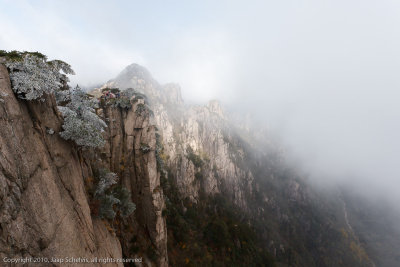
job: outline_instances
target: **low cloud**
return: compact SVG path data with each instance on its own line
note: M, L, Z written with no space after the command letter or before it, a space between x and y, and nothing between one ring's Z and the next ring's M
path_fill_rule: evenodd
M167 5L125 1L102 3L98 1L34 1L2 1L0 44L1 49L38 50L53 58L59 58L71 64L78 74L71 81L86 86L102 83L115 76L127 65L134 62L144 65L162 82L176 81L182 85L184 98L190 102L203 102L212 98L219 98L232 110L252 114L254 120L279 134L293 157L300 160L316 182L330 184L350 184L369 193L376 193L395 203L400 200L397 192L400 185L400 153L399 90L400 56L399 3L392 1L303 1L275 2L255 1L250 2L238 1L204 1L194 4L172 2Z

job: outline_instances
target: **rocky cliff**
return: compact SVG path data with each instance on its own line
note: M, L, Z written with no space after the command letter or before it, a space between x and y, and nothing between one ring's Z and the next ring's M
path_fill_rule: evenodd
M279 264L287 264L295 266L337 266L344 263L350 266L374 266L372 262L359 241L345 221L341 201L335 197L328 197L313 190L305 181L301 174L285 163L284 156L279 146L270 142L265 134L259 135L257 129L249 129L225 114L219 102L214 100L203 106L185 105L181 97L180 88L177 84L160 85L146 69L136 64L132 64L102 87L92 92L98 95L101 89L116 87L122 89L131 88L147 95L153 111L155 122L162 137L165 172L162 176L162 184L167 196L168 245L171 262L175 265L192 264L196 265L229 264L234 265L239 263L232 260L232 253L241 256L244 263L246 256L251 255L248 264L255 264L257 256L266 266L270 255ZM223 232L226 227L228 233L226 237L233 245L219 244L219 252L210 252L209 248L219 241L212 238L212 231ZM234 233L243 222L247 222L258 237L250 241ZM246 247L248 242L255 244L251 249ZM208 257L199 259L195 252ZM265 251L261 255L249 251ZM201 221L199 226L193 221ZM222 207L224 211L216 211ZM224 212L233 208L232 212Z
M179 85L175 84L160 85L147 70L136 64L132 64L113 80L110 81L97 91L107 87L132 88L147 95L150 99L151 107L154 113L155 123L160 130L164 147L164 153L169 157L166 161L170 170L176 178L179 191L183 198L187 197L196 202L202 189L207 195L224 191L232 195L235 203L242 208L247 208L244 198L245 192L249 192L253 177L252 173L244 168L240 168L237 162L243 161L244 153L239 147L237 151L234 142L239 141L234 138L235 134L218 101L213 100L204 106L186 106L182 99ZM196 175L205 179L196 179Z
M301 173L287 163L279 145L270 141L265 133L251 127L225 113L219 102L214 100L204 105L186 105L182 99L179 84L160 85L146 69L133 63L103 86L89 93L101 100L97 113L107 124L104 134L105 145L98 148L83 148L58 136L63 120L52 94L46 95L44 101L21 100L13 93L7 68L0 64L0 250L1 257L88 258L142 258L141 266L375 266L367 246L358 233L349 210L346 199L334 192L322 192L311 187ZM104 168L119 176L119 186L127 188L136 207L135 212L127 217L117 216L114 220L100 219L98 215L98 204L93 197L99 173ZM103 89L119 94L130 91L128 101L123 103L117 98L103 96ZM61 265L55 263L41 265Z
M135 246L144 252L152 250L157 259L159 266L164 266L168 265L166 244L167 240L167 232L165 220L162 216L162 211L164 208L164 199L163 192L160 185L160 174L157 167L156 154L156 126L151 122L149 112L137 113L139 103L137 101L130 110L120 109L110 106L103 106L104 117L108 124L106 135L106 145L100 152L100 158L97 163L108 168L118 174L121 179L121 183L132 192L133 201L137 206L135 214L122 223L123 227L121 230L121 241L125 252L132 251ZM132 243L132 239L138 240ZM130 256L135 257L132 253Z
M62 118L59 113L53 95L47 95L45 101L27 101L18 99L12 90L7 69L0 65L0 202L0 257L16 258L23 257L44 258L48 259L85 258L89 260L96 258L143 258L143 264L151 265L148 254L154 255L152 261L159 266L167 266L165 219L161 215L164 203L154 151L155 141L155 127L150 123L148 114L137 115L133 109L125 112L109 107L104 109L104 116L109 119L106 137L107 142L104 148L98 151L83 151L71 142L67 142L56 133L61 131ZM133 216L113 225L92 215L88 190L92 185L95 170L101 167L106 167L118 173L121 178L121 183L130 189L137 208ZM139 149L142 143L148 144L151 150L145 154ZM61 265L56 263L48 264L42 262L40 265ZM121 262L110 265L122 266ZM67 263L71 266L78 266L73 263ZM133 249L134 245L140 249Z

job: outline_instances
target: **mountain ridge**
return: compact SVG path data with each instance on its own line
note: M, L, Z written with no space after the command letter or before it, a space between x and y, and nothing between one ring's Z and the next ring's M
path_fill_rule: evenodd
M145 76L141 75L142 69L136 65L131 65L104 87L132 88L148 95L154 112L155 122L160 131L164 146L164 153L168 156L167 165L167 176L172 177L181 200L190 199L183 207L177 207L184 219L188 204L200 206L205 196L215 196L222 195L240 209L244 216L254 223L262 217L264 222L271 221L270 231L277 230L276 225L284 225L291 221L298 227L290 231L303 231L313 223L308 216L308 209L318 209L317 217L325 226L316 225L314 231L327 231L322 228L327 226L330 234L315 241L310 241L302 234L294 234L302 236L295 242L315 242L315 250L322 252L324 240L330 235L340 236L346 226L344 215L340 202L333 205L327 200L316 200L329 206L336 215L343 218L341 223L322 218L324 206L316 207L311 199L319 197L304 181L300 174L285 164L285 157L278 146L271 146L268 141L260 140L251 144L241 137L247 136L247 140L256 140L255 135L250 131L246 133L231 123L231 118L225 116L218 101L212 101L204 105L184 105L181 97L178 102L164 98L164 86L156 83L147 70ZM266 250L277 259L278 263L288 261L295 266L321 266L325 264L323 258L314 253L309 256L305 256L313 246L305 250L293 249L292 235L278 230L279 234L267 235L262 241L271 244ZM345 261L352 262L352 266L369 266L373 265L359 242L348 234L351 240L337 239L335 246L339 246ZM341 259L333 260L332 255L340 258L339 249L332 247L329 255L324 252L329 261L340 264ZM264 233L268 227L261 227L256 230ZM294 206L301 210L299 214L293 211ZM279 197L279 192L288 198ZM169 258L176 263L180 260ZM351 245L354 249L347 250ZM268 140L268 135L262 137ZM178 86L174 90L181 90ZM139 69L139 74L134 72Z
M107 125L103 134L105 145L97 148L83 148L58 136L62 129L63 118L53 94L46 94L43 101L21 99L14 93L7 68L0 64L0 180L2 184L0 218L0 254L5 257L85 257L140 258L143 266L373 266L396 266L398 255L387 246L384 250L376 250L380 235L374 227L385 221L366 222L364 203L353 200L348 192L338 197L337 191L320 191L308 184L304 175L288 163L280 147L256 129L237 123L218 101L212 100L204 105L186 105L182 98L179 85L171 83L160 85L145 68L132 64L115 78L90 93L100 100L95 112ZM96 194L101 171L106 169L119 177L116 187L126 188L137 210L127 217L118 216L113 219L99 218ZM385 238L395 245L395 238ZM388 259L376 258L384 254ZM367 229L375 229L370 235Z

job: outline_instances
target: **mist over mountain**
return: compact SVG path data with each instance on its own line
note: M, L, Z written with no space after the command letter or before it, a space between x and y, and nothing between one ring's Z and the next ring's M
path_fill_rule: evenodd
M179 1L163 3L118 0L113 2L85 1L20 1L0 0L0 162L0 255L11 259L33 257L138 258L144 266L400 266L400 164L399 82L400 60L399 46L400 4L395 1L287 1L204 1L196 3Z
M277 134L299 160L316 174L318 182L334 183L353 180L356 187L374 188L373 192L389 198L394 204L398 202L397 186L400 172L396 159L400 153L397 139L400 129L397 117L399 110L397 103L399 82L397 76L400 61L398 49L399 4L394 1L370 1L346 3L331 1L324 3L313 1L280 3L253 1L249 4L239 1L188 3L173 2L168 5L157 5L149 3L119 1L114 4L88 1L84 4L73 1L53 3L42 1L38 3L4 1L0 24L4 30L0 40L1 49L14 49L45 52L50 58L58 58L61 50L64 59L74 66L77 74L71 81L86 88L99 84L116 75L127 65L136 62L151 69L155 78L163 83L173 81L181 84L183 96L188 103L205 103L210 99L218 99L232 110L244 114L249 113L260 124ZM20 17L30 21L27 26Z

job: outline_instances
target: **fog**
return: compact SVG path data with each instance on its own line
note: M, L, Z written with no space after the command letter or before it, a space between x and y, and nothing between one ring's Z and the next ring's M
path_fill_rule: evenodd
M177 82L181 84L184 98L188 103L203 103L212 98L220 99L228 109L251 114L260 127L266 127L279 136L287 148L288 156L299 161L310 174L312 180L322 184L342 184L351 185L366 193L383 197L395 205L400 201L399 189L400 185L400 108L398 104L400 97L400 1L218 1L112 1L20 1L0 1L0 49L38 50L53 58L59 58L71 64L77 73L71 83L90 86L104 82L115 76L127 65L134 62L145 65L160 82Z

